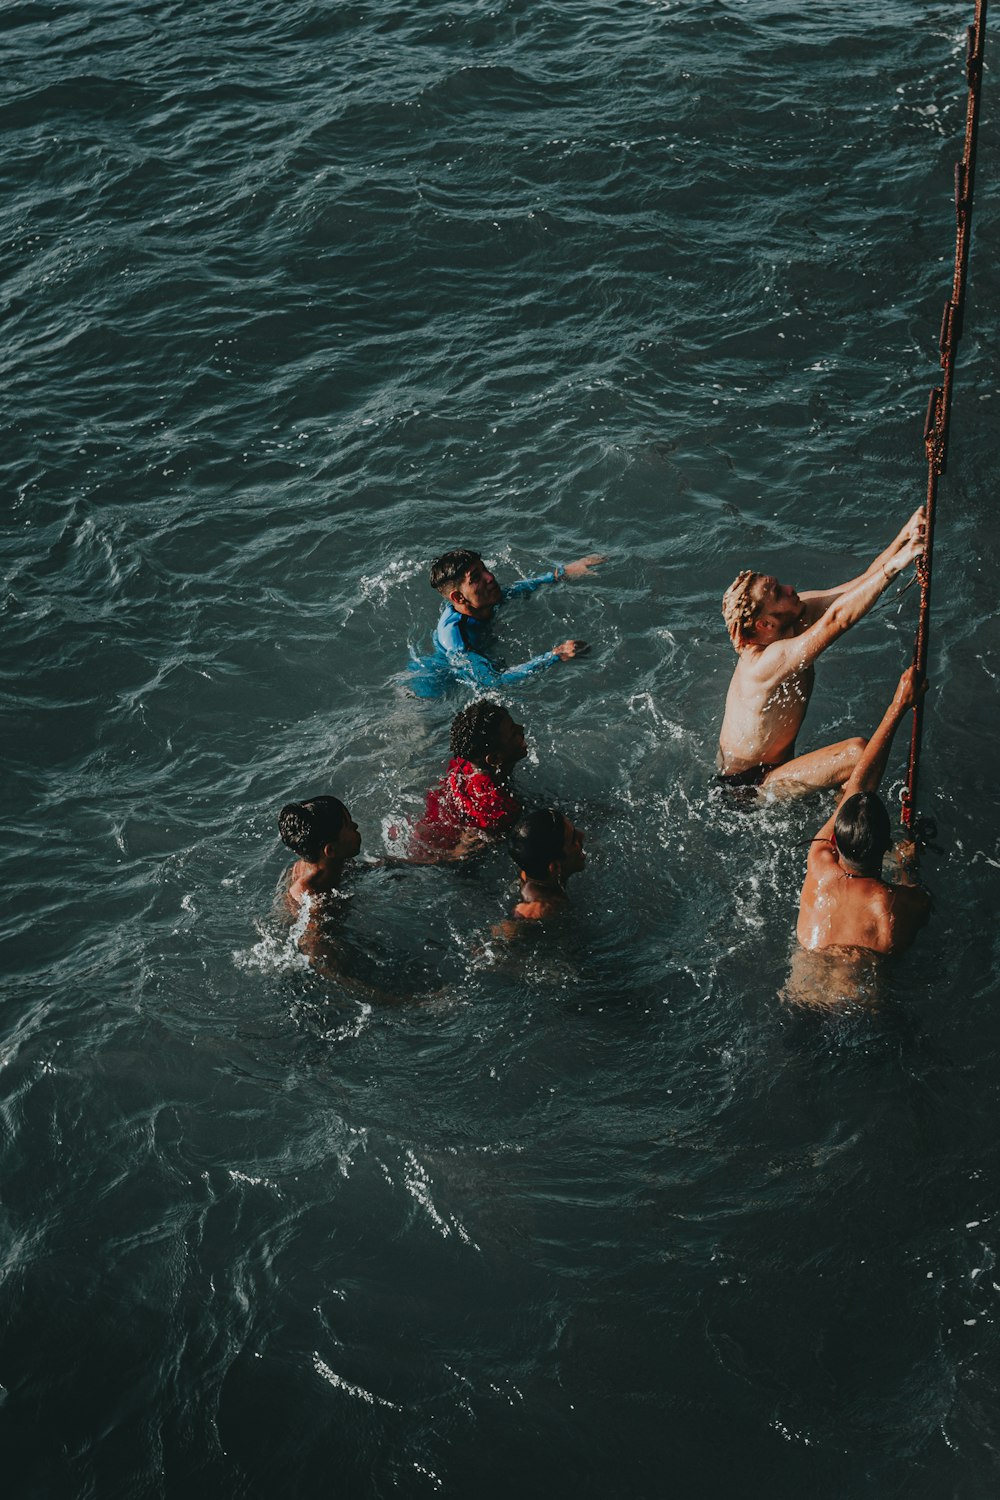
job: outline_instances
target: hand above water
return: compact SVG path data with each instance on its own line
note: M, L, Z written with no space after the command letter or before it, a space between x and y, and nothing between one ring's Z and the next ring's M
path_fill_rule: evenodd
M590 649L588 643L578 640L568 640L552 648L562 661L568 660L586 653Z
M923 553L926 543L926 509L922 505L914 512L898 535L894 544L894 561L899 562L900 570Z
M566 578L577 578L584 575L608 559L604 554L592 554L565 565L563 572Z
M902 711L912 708L927 690L927 679L919 676L916 667L911 665L902 673L894 695L893 702L894 706Z

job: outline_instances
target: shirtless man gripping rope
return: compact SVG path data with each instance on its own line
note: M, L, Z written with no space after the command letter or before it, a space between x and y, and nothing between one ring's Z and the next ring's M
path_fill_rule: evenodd
M812 693L815 660L831 644L868 613L893 580L923 552L926 518L921 507L863 574L835 588L798 594L792 586L780 584L775 577L744 569L723 596L723 616L739 658L727 696L719 749L719 784L730 789L765 789L773 795L787 796L806 791L843 786L865 748L864 738L849 738L797 757L794 745Z
M884 771L896 729L921 696L922 689L913 666L902 674L894 697L845 786L842 801L811 842L797 925L797 939L804 949L852 948L882 954L896 953L907 947L929 915L930 896L915 880L915 846L908 842L900 852L900 881L892 884L883 879L881 863L893 840L888 810L875 793Z

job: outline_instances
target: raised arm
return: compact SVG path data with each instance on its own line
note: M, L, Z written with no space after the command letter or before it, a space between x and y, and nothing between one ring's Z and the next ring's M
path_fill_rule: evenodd
M849 797L860 792L874 792L879 786L897 728L907 713L915 704L925 689L926 683L919 681L915 667L911 666L904 671L900 678L893 698L844 787L836 809L816 836L818 841L831 838L840 805Z
M761 655L756 673L765 679L776 682L811 665L824 650L867 614L891 583L923 550L923 527L915 528L908 541L875 571L862 576L845 592L835 595L826 610L800 635L772 642Z
M919 542L916 555L923 550L926 527L926 513L924 507L920 507L911 516L894 539L873 561L863 573L844 583L825 590L804 591L799 595L814 617L827 608L835 599L852 590L861 582L879 573L886 567L912 542Z

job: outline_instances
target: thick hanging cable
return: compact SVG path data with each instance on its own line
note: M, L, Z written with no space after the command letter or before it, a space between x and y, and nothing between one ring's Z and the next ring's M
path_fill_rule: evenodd
M955 266L951 296L945 304L940 331L940 362L944 373L941 383L930 392L923 437L928 466L926 546L916 568L921 591L913 660L920 676L925 675L929 643L931 582L935 515L938 480L945 472L954 369L962 326L970 248L976 149L986 29L987 0L976 0L974 23L968 29L967 63L968 97L963 157L955 166L956 238ZM911 832L914 824L923 721L923 703L918 701L914 710L906 788L902 797L902 823Z

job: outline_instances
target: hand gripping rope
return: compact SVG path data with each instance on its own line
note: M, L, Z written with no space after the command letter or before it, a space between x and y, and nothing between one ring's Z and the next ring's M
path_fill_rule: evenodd
M954 277L951 295L944 307L940 335L940 362L944 373L941 383L930 392L923 437L928 464L926 541L924 554L916 564L921 593L913 661L921 678L925 674L928 653L930 600L936 499L939 477L945 473L954 368L962 326L970 246L976 147L986 31L987 0L976 0L974 23L968 28L967 74L968 97L963 157L955 166L955 193L957 224ZM902 824L913 833L923 720L923 703L919 700L914 709L906 787L902 796Z

